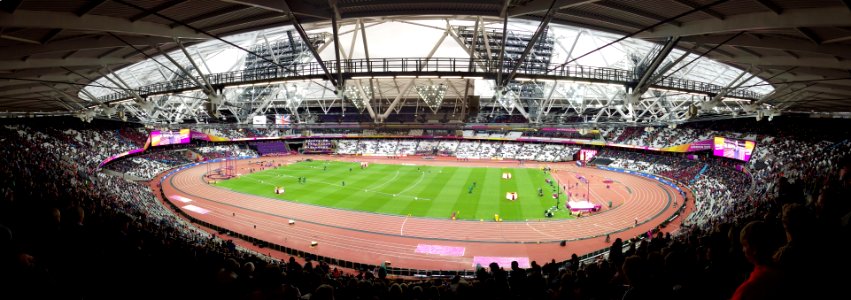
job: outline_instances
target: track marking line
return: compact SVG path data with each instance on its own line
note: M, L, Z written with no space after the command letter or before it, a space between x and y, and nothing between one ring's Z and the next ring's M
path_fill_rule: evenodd
M536 232L542 235L549 237L549 238L558 239L558 237L552 235L541 231L537 229L532 226L527 222L526 221L526 226Z
M408 217L406 216L400 228L400 236L404 236L404 227L408 219Z

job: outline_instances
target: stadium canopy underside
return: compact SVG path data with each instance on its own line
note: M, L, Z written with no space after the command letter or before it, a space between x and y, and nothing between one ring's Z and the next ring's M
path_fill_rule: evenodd
M481 123L673 125L689 121L746 117L769 118L788 112L843 114L844 83L851 80L842 71L847 53L842 35L829 39L819 28L842 28L851 7L839 6L830 12L822 1L806 5L777 0L775 6L745 5L738 1L693 2L678 0L656 0L643 3L618 4L612 1L427 1L423 2L393 1L213 1L208 9L182 0L141 3L99 0L76 9L72 18L59 11L72 8L17 0L15 6L0 11L0 27L9 28L0 38L7 43L0 55L20 59L3 65L0 96L7 105L2 117L73 114L85 120L104 118L154 124L211 123L249 124L283 115L300 124L357 122L362 124ZM801 45L795 36L782 40L770 34L790 26L815 45ZM24 38L35 29L50 31L42 39ZM780 59L774 52L780 51L792 58ZM54 59L65 45L70 51ZM821 61L829 53L837 62ZM13 52L9 45L24 45Z
M769 104L752 104L773 91L773 87L749 70L743 70L673 48L677 38L671 38L660 44L631 39L620 40L618 35L569 26L518 20L503 24L502 20L477 17L462 18L393 18L361 19L340 23L336 32L330 24L314 23L307 28L295 29L291 26L244 33L175 50L108 74L81 91L79 98L89 100L95 113L135 119L147 123L217 122L225 118L241 124L251 124L255 116L288 114L295 123L312 123L338 116L338 120L375 123L400 122L428 123L509 121L547 124L583 122L662 124L680 123L696 117L699 110L702 118L752 114L772 108Z

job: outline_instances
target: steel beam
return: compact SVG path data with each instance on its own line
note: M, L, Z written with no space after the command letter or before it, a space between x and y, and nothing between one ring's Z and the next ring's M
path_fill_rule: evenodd
M700 19L695 21L685 22L681 26L663 25L636 35L636 37L645 39L654 38L663 38L669 36L696 36L726 32L749 31L756 31L780 28L809 27L844 27L851 26L851 11L834 7L820 7L818 8L796 9L786 10L780 15L770 12L761 12L741 14L729 16L722 20L716 19Z
M132 22L126 19L97 15L88 15L78 16L74 13L63 12L18 10L13 14L0 12L0 27L56 29L82 31L124 33L128 34L167 37L177 37L197 39L206 39L206 36L188 28L180 27L173 27L163 24L148 22Z
M292 20L294 27L299 34L302 39L306 44L313 55L315 60L320 66L324 72L327 78L338 90L342 83L340 82L332 75L319 54L311 42L298 17L294 13L290 12L290 16ZM283 1L285 7L289 12L290 0ZM336 48L335 51L337 53L337 61L339 66L339 53ZM336 32L336 27L335 25L333 30ZM333 19L335 24L336 25L336 20L337 19ZM334 38L336 41L336 34Z
M191 56L180 41L179 39L175 38L175 41L184 54L187 58L190 63L195 69L198 74L198 78L200 76L204 84L200 85L206 94L214 94L215 91L210 83L201 71L200 67L195 63ZM186 76L192 77L191 73Z
M638 98L646 92L652 83L651 79L658 68L667 57L679 41L679 37L670 37L666 43L656 56L653 59L643 74L641 74L639 80L631 93L626 97L630 102L635 103Z
M558 0L552 0L551 5L543 19L539 24L536 30L520 57L515 63L509 75L498 85L503 87L506 86L509 81L513 79L516 74L519 67L525 60L527 56L531 50L535 45L547 27L554 14L554 9L555 5ZM505 45L505 38L504 36L502 48L504 49Z

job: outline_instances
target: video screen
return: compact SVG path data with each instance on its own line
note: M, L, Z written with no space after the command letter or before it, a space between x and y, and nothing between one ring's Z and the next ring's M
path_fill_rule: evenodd
M179 131L152 131L150 135L151 139L151 146L160 146L176 144L189 144L191 135L189 129L182 129Z
M596 156L598 150L592 149L581 149L579 153L580 155L579 160L582 161L588 161L592 160L594 156Z
M715 137L713 144L713 155L745 161L749 161L755 148L755 142L753 141L733 139L722 137Z

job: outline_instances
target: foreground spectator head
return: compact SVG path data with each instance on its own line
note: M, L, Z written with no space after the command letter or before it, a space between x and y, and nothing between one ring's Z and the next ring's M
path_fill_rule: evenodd
M771 223L759 221L752 221L743 228L740 237L744 254L748 261L752 263L754 267L748 278L737 287L733 295L732 300L751 299L790 299L790 284L800 284L800 282L790 283L784 273L774 266L773 255L783 242L782 231Z
M742 246L742 250L748 261L757 266L768 266L772 264L773 260L773 255L778 248L785 242L779 236L779 230L773 226L762 221L752 221L742 229L740 239Z
M787 239L790 240L800 239L806 237L808 233L812 234L811 230L816 221L811 213L802 205L796 203L794 204L787 204L783 206L782 218L782 222L787 235Z
M309 299L312 300L332 300L335 298L334 295L334 288L331 286L327 284L321 284L315 291L311 296Z

